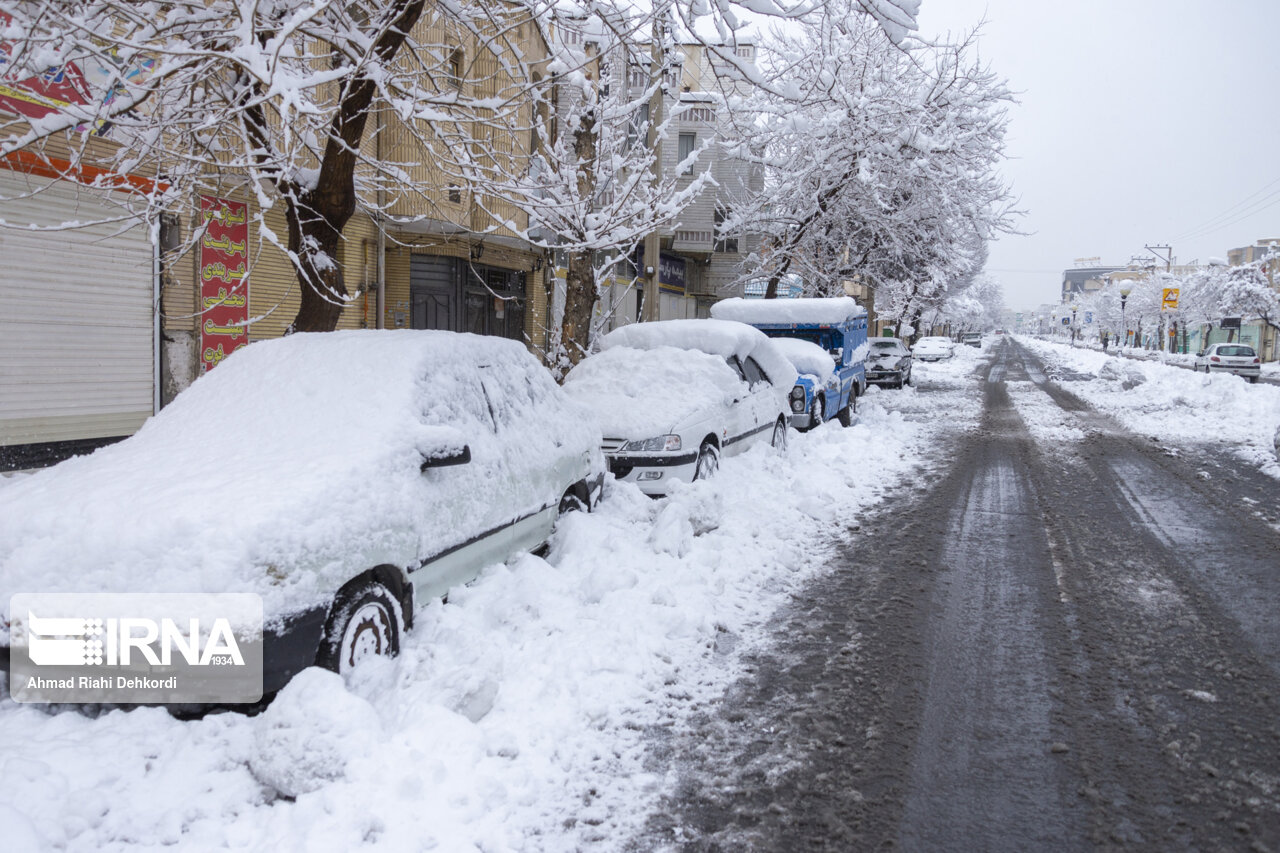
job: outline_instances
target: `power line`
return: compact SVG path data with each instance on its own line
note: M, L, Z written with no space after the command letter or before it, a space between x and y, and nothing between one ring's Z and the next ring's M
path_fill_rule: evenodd
M1249 204L1258 196L1262 195L1275 186L1280 183L1280 178L1277 178L1230 207L1200 224L1180 234L1174 236L1174 241L1180 241L1193 236L1198 236L1200 232L1209 233L1216 229L1233 223L1217 224L1222 220L1232 217L1239 208ZM1280 190L1267 195L1259 203L1280 194ZM1252 215L1247 212L1242 215Z

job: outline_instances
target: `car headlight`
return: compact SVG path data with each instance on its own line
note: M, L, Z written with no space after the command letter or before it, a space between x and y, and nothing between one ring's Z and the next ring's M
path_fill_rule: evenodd
M641 440L627 441L620 449L621 452L643 452L676 451L680 450L682 446L680 435L665 435Z
M796 413L802 413L805 409L805 391L802 385L795 385L789 395L791 410Z

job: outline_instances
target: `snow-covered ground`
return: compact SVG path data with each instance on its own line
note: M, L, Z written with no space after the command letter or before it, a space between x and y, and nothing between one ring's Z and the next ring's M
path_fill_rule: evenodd
M1017 339L1043 359L1049 367L1065 369L1084 377L1065 386L1074 394L1120 421L1128 430L1165 441L1209 444L1222 447L1262 470L1280 479L1274 441L1280 426L1280 387L1261 383L1250 384L1240 377L1220 374L1206 375L1154 361L1136 361L1096 351L1021 336Z
M349 685L329 672L310 669L294 680L260 717L221 713L185 723L154 707L89 715L80 710L20 706L0 694L0 820L9 850L92 850L149 847L315 850L561 850L622 848L663 790L646 757L647 731L677 724L724 690L771 612L803 581L824 570L835 536L888 493L924 484L943 461L947 437L974 424L981 405L974 369L983 352L960 346L953 361L916 366L915 379L930 390L872 391L860 402L860 422L845 430L833 421L793 440L785 456L764 448L726 460L719 475L655 502L627 484L613 484L598 512L565 518L545 559L528 555L488 570L478 581L421 610L399 658L365 668Z

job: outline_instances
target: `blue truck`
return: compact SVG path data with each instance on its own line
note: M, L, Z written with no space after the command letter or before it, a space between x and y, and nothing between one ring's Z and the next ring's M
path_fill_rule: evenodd
M850 297L831 298L755 299L730 298L711 306L712 318L743 322L758 328L771 338L797 343L783 346L784 352L795 364L799 378L790 393L791 424L803 431L834 417L848 427L857 406L857 399L866 389L865 361L868 351L868 318L866 310Z

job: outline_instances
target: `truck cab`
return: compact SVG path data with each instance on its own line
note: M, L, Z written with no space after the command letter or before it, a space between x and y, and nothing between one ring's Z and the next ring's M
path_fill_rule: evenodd
M731 298L714 304L710 312L715 319L735 320L753 326L772 338L804 340L816 345L830 355L834 363L834 368L820 376L811 359L796 366L799 377L790 394L791 424L801 429L808 429L834 417L848 426L856 409L857 400L866 390L865 362L867 354L867 312L850 297L831 298L755 299Z

